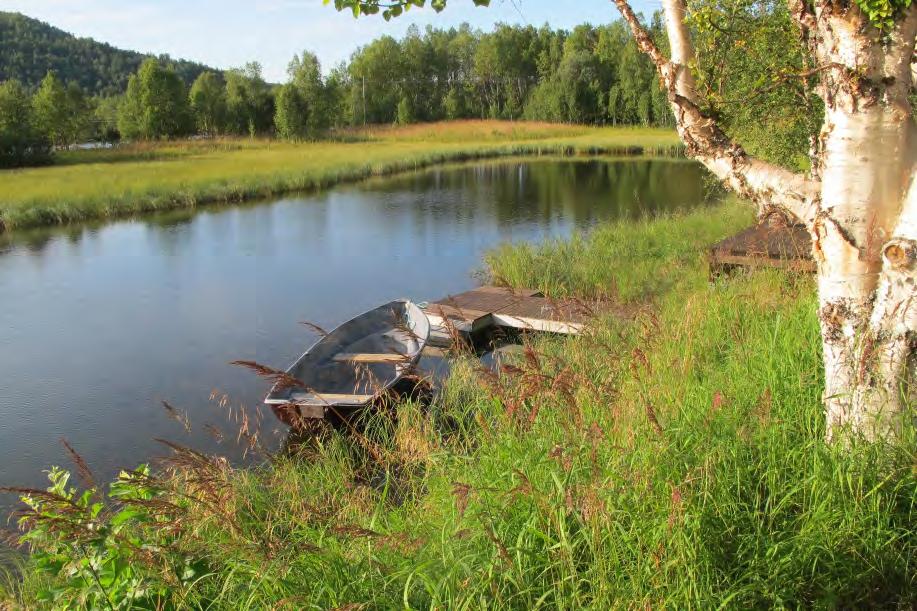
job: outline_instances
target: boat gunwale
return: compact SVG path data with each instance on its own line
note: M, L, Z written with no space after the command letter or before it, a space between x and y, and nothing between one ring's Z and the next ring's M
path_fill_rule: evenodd
M321 337L306 349L284 372L288 375L312 353L314 349L339 329L357 321L371 312L396 305L404 305L406 313L412 306L427 321L425 334L421 335L411 330L412 334L417 338L418 348L414 354L409 357L405 355L405 364L414 365L418 362L429 339L431 326L426 314L422 308L408 298L399 298L361 313L341 323L325 336ZM279 382L275 382L264 398L263 404L274 407L288 406L305 407L359 407L365 405L392 388L403 377L403 373L398 375L381 387L373 395L353 393L354 396L370 396L368 400L359 402L337 401L313 402L298 400L271 399L277 388ZM321 399L322 393L314 391L309 391L312 396ZM339 393L327 393L333 395Z

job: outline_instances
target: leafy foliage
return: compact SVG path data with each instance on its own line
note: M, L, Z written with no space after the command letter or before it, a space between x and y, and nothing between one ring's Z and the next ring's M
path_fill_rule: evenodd
M344 118L355 124L399 122L399 107L418 121L466 118L527 119L592 124L670 125L671 116L651 63L638 51L628 29L620 21L604 27L580 26L571 32L541 27L500 25L490 34L473 30L466 25L446 30L411 27L403 41L384 36L355 52L347 68ZM663 36L658 20L653 27L654 33Z
M700 60L695 69L699 74L699 84L710 114L720 119L727 131L757 155L795 169L806 166L810 139L815 135L823 115L822 103L811 91L817 73L796 32L785 2L778 0L689 0L689 21L694 32ZM518 98L526 99L524 117L557 121L668 124L672 121L652 69L630 41L611 46L613 52L606 56L577 44L590 36L578 27L560 54L556 42L539 41L534 47L539 58L538 84L530 96L524 80L533 78L531 69L525 67L521 73L500 69L501 64L524 65L513 53L533 46L516 43L501 48L499 30L491 37L482 36L475 54L480 66L497 67L496 78L515 83L519 91L494 84L492 73L474 75L483 79L483 113L467 115L517 118ZM424 1L334 0L337 10L349 9L357 16L381 13L387 18L396 17L413 6L425 6ZM875 26L887 31L913 0L855 0ZM468 113L454 88L443 99L444 116L452 116L459 108ZM664 47L663 29L654 20L653 37ZM619 65L610 82L606 58ZM446 1L430 3L436 11L445 9Z
M151 58L144 62L136 74L131 76L125 97L120 109L118 124L120 133L127 138L143 138L147 139L179 136L189 134L192 128L192 118L190 105L184 84L172 69L161 65L157 60Z
M227 120L226 129L227 133L255 135L268 132L273 125L274 113L274 103L270 88L263 78L261 65L256 62L251 62L242 68L227 71L225 75L226 87Z
M913 0L855 0L856 5L860 8L874 26L881 30L887 31L892 29L896 18L906 9L911 6Z
M91 137L102 142L115 142L120 139L120 133L118 130L118 116L120 107L123 102L123 96L114 96L116 97L95 98L91 103L93 108L91 117L92 127Z
M712 115L717 117L725 130L752 153L794 169L806 165L810 139L817 133L823 118L823 104L812 91L813 80L818 76L809 70L812 66L783 0L689 0L689 20L700 60L696 68L698 88Z
M15 167L45 163L49 160L51 144L46 134L37 126L31 99L24 87L16 79L0 83L0 167Z
M201 134L214 135L221 133L225 126L227 108L225 87L219 74L210 71L202 73L194 82L189 93L191 108L194 114L197 129Z
M314 138L324 133L335 121L334 114L341 112L337 106L338 90L336 80L323 78L319 59L312 53L304 51L301 55L295 56L288 66L290 81L288 87L292 87L296 92L301 105L301 116L299 120L302 124L296 136Z
M80 88L73 82L66 88L53 71L49 72L43 80L32 101L34 107L35 121L46 133L54 145L61 146L76 142L88 133L90 115L88 102Z
M361 15L373 15L381 13L386 20L400 16L406 11L414 7L422 7L426 6L426 0L333 0L336 10L350 9L356 18ZM438 12L446 8L447 0L431 0L430 4L432 8ZM471 0L475 6L489 6L491 0ZM332 0L323 0L324 4L330 4Z
M106 499L93 486L80 491L70 485L70 473L55 467L49 473L50 487L45 491L26 491L22 498L27 509L18 524L25 532L20 541L30 549L33 575L40 583L33 597L44 606L61 609L78 607L93 609L155 609L170 598L170 588L186 584L198 576L203 567L170 548L174 539L172 527L160 519L162 491L151 484L150 469L144 465L131 472L122 472L111 486Z
M307 112L306 105L298 88L292 84L285 84L278 89L275 99L276 108L274 121L278 137L291 140L304 138L308 131L306 122Z

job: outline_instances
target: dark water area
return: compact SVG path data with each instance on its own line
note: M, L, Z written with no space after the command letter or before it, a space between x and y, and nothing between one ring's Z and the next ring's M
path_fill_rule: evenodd
M0 484L44 486L43 470L54 464L70 467L60 438L78 449L102 481L165 451L153 438L164 437L206 451L239 456L230 440L218 444L204 428L209 422L228 430L223 412L210 397L213 391L230 396L232 404L257 405L268 384L228 361L245 358L283 369L317 338L300 320L331 328L361 312L398 297L429 300L474 287L483 251L501 242L562 237L604 221L697 207L711 201L700 166L686 161L637 159L567 160L500 160L442 168L241 206L185 211L91 226L85 225L0 236ZM189 413L192 432L164 414L163 399ZM271 418L265 423L266 435L279 444L286 430Z

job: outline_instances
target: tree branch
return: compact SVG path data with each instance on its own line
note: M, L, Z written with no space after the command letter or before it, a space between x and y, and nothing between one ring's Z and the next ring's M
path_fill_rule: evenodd
M805 176L750 156L727 136L711 117L701 110L690 65L695 62L695 53L685 20L686 7L684 0L663 0L667 31L672 52L671 60L666 59L632 10L627 0L613 0L630 28L638 47L655 65L675 116L677 130L686 147L687 154L701 162L714 174L739 195L756 203L762 216L777 208L808 224L815 220L820 204L820 183Z

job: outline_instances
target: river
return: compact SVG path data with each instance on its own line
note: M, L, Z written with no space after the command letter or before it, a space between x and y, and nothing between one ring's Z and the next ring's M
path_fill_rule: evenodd
M91 225L0 235L0 484L42 485L42 470L53 464L70 466L59 439L66 438L103 480L164 450L153 438L165 437L204 450L235 454L229 442L217 443L203 425L224 423L223 411L210 398L213 391L230 396L232 404L256 404L267 386L249 372L227 364L234 359L251 359L283 369L317 338L300 320L331 328L359 313L396 297L429 300L474 287L483 251L501 242L562 237L605 221L704 205L716 197L706 193L702 168L685 160L637 159L511 159L439 168L233 207L214 207ZM163 399L189 414L192 431L165 415ZM267 421L268 435L283 436L282 426Z

